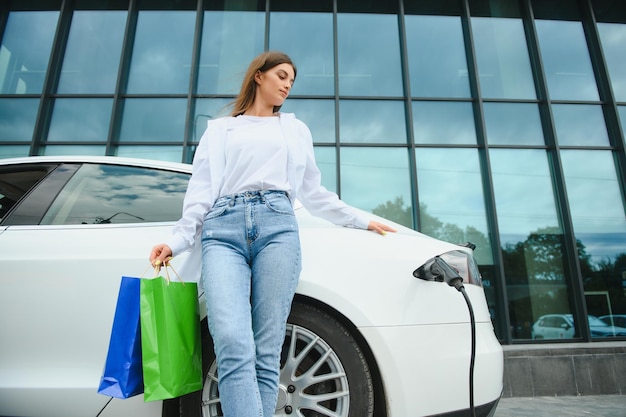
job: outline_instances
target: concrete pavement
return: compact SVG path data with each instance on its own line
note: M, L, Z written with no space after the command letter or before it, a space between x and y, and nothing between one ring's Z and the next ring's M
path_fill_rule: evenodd
M592 395L588 396L535 397L516 397L502 398L496 410L495 417L626 417L626 395Z

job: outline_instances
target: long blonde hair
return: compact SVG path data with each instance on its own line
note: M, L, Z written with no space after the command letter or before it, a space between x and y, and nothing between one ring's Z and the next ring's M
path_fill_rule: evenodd
M294 80L297 73L296 67L288 55L281 52L273 51L269 51L261 54L254 58L251 62L244 77L240 91L232 105L231 116L237 116L242 114L250 108L254 102L256 94L257 85L255 81L255 76L258 71L264 72L280 64L286 63L292 66L294 71ZM282 107L275 105L273 111L276 112Z

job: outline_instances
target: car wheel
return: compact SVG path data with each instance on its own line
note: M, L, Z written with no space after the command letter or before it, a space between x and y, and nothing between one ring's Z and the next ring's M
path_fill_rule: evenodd
M373 382L365 356L352 335L340 322L326 312L316 307L300 303L294 302L287 324L286 335L282 353L279 392L275 416L330 417L372 417L374 408L374 393ZM219 396L217 368L211 339L206 331L203 340L203 363L205 378L203 390L177 399L164 402L163 417L185 417L192 416L213 417L222 416Z

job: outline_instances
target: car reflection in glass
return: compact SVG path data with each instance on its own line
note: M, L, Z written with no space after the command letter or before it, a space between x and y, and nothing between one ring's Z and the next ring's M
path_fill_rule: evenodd
M572 314L549 314L540 317L535 323L532 328L532 339L565 339L574 338L576 334L576 329ZM605 337L626 336L626 328L609 325L604 321L595 316L589 315L588 319L592 337L600 338Z

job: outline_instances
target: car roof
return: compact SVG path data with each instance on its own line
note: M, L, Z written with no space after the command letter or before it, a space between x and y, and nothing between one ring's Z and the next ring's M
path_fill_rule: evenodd
M36 163L90 163L105 164L124 165L149 168L163 169L177 171L191 174L192 166L188 164L149 159L109 156L83 156L69 155L67 156L36 156L0 159L0 166L25 164Z

